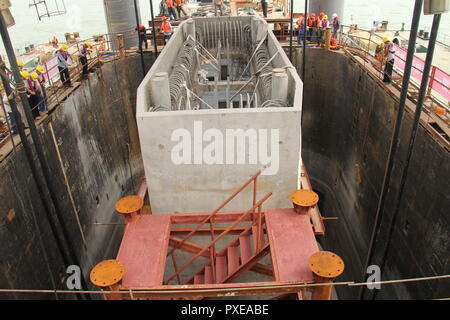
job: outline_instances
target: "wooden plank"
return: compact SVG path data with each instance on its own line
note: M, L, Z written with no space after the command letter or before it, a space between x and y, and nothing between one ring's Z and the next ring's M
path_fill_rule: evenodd
M319 251L315 236L310 223L310 219L308 215L300 215L295 213L294 209L277 209L273 210L267 210L265 215L267 228L268 233L275 278L278 281L300 281L313 282L313 275L308 265L308 260L311 255Z
M178 224L197 224L201 222L211 214L210 212L202 213L180 213L171 215L171 223L175 225ZM239 219L247 211L234 211L232 212L221 212L217 213L214 219L215 224L216 223L229 222L233 222ZM254 221L251 212L243 221Z
M319 209L317 205L316 206L310 209L309 212L312 224L313 224L315 234L318 235L324 235L325 233L325 226L324 226L322 217ZM301 188L304 189L309 190L313 190L312 187L306 168L302 164L301 171Z
M171 230L171 234L179 236L185 236L195 229L193 227L189 228L184 228L172 227ZM209 227L201 228L200 229L196 231L195 235L198 236L211 236L211 230ZM244 231L246 227L242 227L238 226L232 229L229 233L229 235L236 235L240 234ZM214 227L213 229L215 233L215 234L219 234L226 230L226 227Z
M163 284L163 279L170 232L170 217L167 215L143 215L133 222L127 224L120 248L116 259L120 261L125 265L125 274L122 281L122 286L127 287L134 287L138 288L159 285Z
M185 251L191 253L196 254L201 251L204 247L188 241L185 241L181 246L177 248L177 249ZM178 237L171 236L169 240L169 244L172 248L173 247L180 244L182 240L181 238L176 238ZM210 251L209 249L204 252L200 255L206 258L210 258Z

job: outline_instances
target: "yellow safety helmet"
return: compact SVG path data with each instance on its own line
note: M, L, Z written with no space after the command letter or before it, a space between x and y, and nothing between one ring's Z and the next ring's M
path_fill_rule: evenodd
M31 78L33 81L37 81L39 77L39 76L36 72L32 72L34 73L31 73Z
M323 19L328 20L328 16L326 14L323 18Z
M23 61L19 60L17 62L18 67L24 67L24 65Z
M391 40L387 37L384 37L383 39L383 43L389 42Z
M61 46L61 50L66 51L68 50L68 46L66 44L62 44Z
M21 70L21 75L24 80L25 78L25 80L29 78L29 74L28 71L24 70L22 72Z
M91 42L87 42L85 43L87 47L92 47L92 43Z
M44 71L44 67L40 65L39 64L36 68L36 71L40 73L43 73Z

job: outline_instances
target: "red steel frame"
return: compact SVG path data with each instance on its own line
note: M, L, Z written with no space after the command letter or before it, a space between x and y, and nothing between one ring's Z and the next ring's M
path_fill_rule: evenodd
M183 239L178 243L168 252L167 256L171 256L175 271L175 273L166 280L166 284L169 284L172 279L177 278L178 284L181 284L180 273L187 269L199 257L209 250L209 257L212 270L212 274L213 282L216 283L216 271L215 260L217 256L216 247L216 243L225 236L227 235L252 213L252 217L253 223L257 225L256 231L258 236L257 246L255 251L259 253L260 245L259 246L262 223L262 205L272 194L271 192L265 195L262 199L257 202L256 200L257 192L257 179L265 169L264 167L249 179L209 215L200 222L197 227L193 230ZM215 237L214 225L214 221L219 211L225 207L230 202L252 182L253 182L253 206L234 221L232 225L224 230L218 237ZM209 223L211 238L211 243L207 246L202 248L193 258L180 268L178 268L174 254L176 249L180 248L190 238L200 230L206 223ZM242 232L248 232L253 227L251 225Z

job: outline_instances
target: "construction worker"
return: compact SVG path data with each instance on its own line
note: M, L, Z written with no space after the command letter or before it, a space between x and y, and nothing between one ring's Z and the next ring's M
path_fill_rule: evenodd
M6 119L9 124L11 131L11 133L16 134L17 132L17 130L15 118L9 103L9 101L6 95L5 96L4 94L2 99L4 106L6 115L5 113L5 115Z
M138 30L139 39L139 43L140 49L142 49L144 45L147 50L148 48L147 35L147 31L144 25L140 24L135 28L134 32L135 34Z
M68 47L66 44L62 44L64 45L61 45L60 49L56 51L58 69L60 74L60 79L64 86L68 87L72 87L69 70L68 68L69 66L68 59L70 58L72 61L72 57L68 51Z
M47 106L45 101L43 92L42 87L39 81L39 76L36 72L32 72L30 76L33 89L36 93L37 107L38 105L39 114L40 116L44 116L47 112Z
M263 13L264 18L267 18L268 9L268 5L267 0L261 0L261 5Z
M168 8L169 16L171 20L177 20L177 16L175 8L174 1L172 0L166 0Z
M169 15L168 6L166 0L161 0L160 5L160 11L159 16L164 16L168 17Z
M167 42L170 38L172 34L172 28L170 24L167 20L167 17L163 16L162 18L161 31L163 33L164 43L166 44Z
M321 31L321 40L320 38L321 43L325 43L325 37L326 29L330 28L330 23L328 19L328 17L325 13L322 18L320 27Z
M46 105L46 109L48 109L47 99L46 86L46 78L44 72L44 67L40 65L39 64L36 68L36 72L38 75L38 81L41 87L43 97L45 105Z
M188 16L188 15L183 6L185 0L176 0L175 2L178 15L179 20L181 17L181 16L182 11L184 16Z
M304 37L304 27L305 19L303 15L300 15L300 16L297 22L298 31L297 44L299 45L301 44Z
M390 40L390 39L386 37L383 39L384 47L384 55L386 59L386 63L384 73L384 77L383 82L387 83L391 83L393 70L395 59L395 49L394 45Z
M214 4L215 16L218 16L218 9L220 12L220 16L224 15L223 14L223 8L222 10L223 0L213 0Z
M314 18L312 28L312 34L311 41L313 41L317 42L318 45L320 45L321 33L321 27L320 29L321 24L321 20L320 15Z
M17 64L19 68L19 71L23 71L24 65L23 61L19 60L18 59Z
M307 39L308 41L312 41L313 35L314 28L313 30L313 28L316 16L315 12L314 14L313 12L309 18L308 16L307 23Z
M37 89L39 85L38 83L31 80L28 71L24 70L21 73L28 100L29 102L33 117L35 119L39 117L39 109L38 111L39 98L37 95Z
M333 37L334 38L338 39L338 35L340 28L340 20L337 14L335 12L332 16L332 17Z
M81 43L79 46L79 60L83 67L82 70L82 75L85 76L89 73L88 66L88 54L92 53L91 52L92 43L88 41L89 42Z

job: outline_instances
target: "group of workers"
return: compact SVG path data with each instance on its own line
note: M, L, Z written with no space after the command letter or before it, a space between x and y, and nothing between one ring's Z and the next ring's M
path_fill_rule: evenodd
M134 32L138 32L139 40L139 47L141 51L144 47L148 50L147 34L147 30L145 26L139 23L138 27L135 28ZM162 16L162 20L160 30L163 35L165 45L170 38L172 34L172 27L166 16Z
M185 4L186 0L162 0L160 3L160 16L163 16L170 17L170 20L178 20L181 16L182 12L184 16L188 15L185 10L183 6Z
M30 73L30 72L24 69L23 62L19 61L18 60L18 64L25 89L29 102L31 108L32 114L35 119L45 115L48 110L47 106L46 79L43 66L38 65L34 71Z
M339 17L335 12L332 16L331 21L326 13L321 12L318 16L315 13L307 14L306 17L302 14L299 18L297 24L298 32L298 36L297 40L298 44L302 44L303 39L306 38L306 40L310 42L315 42L319 45L324 42L325 33L326 29L332 29L332 39L338 39L341 23ZM305 19L306 21L306 37L304 33Z
M33 72L30 72L24 68L24 64L21 60L17 62L32 112L33 118L38 119L48 113L48 106L46 86L47 81L44 68L42 65L38 65ZM57 66L59 73L61 82L64 87L73 87L72 84L69 69L70 64L68 60L74 61L74 59L68 50L69 48L67 44L63 44L53 53L57 58ZM88 56L91 52L92 44L91 42L83 42L78 45L78 57L82 67L82 74L85 78L89 72L88 61Z

